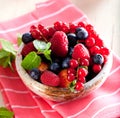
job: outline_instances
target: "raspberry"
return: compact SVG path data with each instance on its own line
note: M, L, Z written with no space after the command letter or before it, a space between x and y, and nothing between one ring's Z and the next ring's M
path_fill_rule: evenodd
M89 59L90 57L89 51L88 50L83 44L79 43L80 44L76 44L73 50L72 57L72 58L77 60L80 59L85 59L83 58Z
M25 45L24 46L21 53L23 56L26 56L29 52L34 51L36 51L35 46L34 48L33 42L30 42Z
M51 43L51 49L54 55L58 56L59 57L65 57L67 55L68 51L68 40L66 34L62 31L56 31L54 35L53 36L50 41Z
M50 71L46 70L46 72L45 70L41 76L40 81L44 84L49 86L53 86L54 87L59 85L60 83L60 79L57 75Z

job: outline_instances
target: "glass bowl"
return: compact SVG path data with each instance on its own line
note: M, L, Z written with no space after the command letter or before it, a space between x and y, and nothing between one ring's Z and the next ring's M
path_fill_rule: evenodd
M98 88L104 83L107 78L107 76L108 76L112 66L112 56L111 51L108 57L108 60L104 65L101 71L93 78L89 81L84 84L84 89L81 90L76 92L75 90L75 92L71 92L69 89L57 87L52 87L44 85L39 82L36 81L29 76L29 75L21 65L22 59L22 57L21 52L24 45L25 44L21 44L21 45L18 50L15 62L17 71L21 79L26 86L33 92L39 96L40 96L46 99L58 102L69 100L75 98L83 97L94 91L94 90Z

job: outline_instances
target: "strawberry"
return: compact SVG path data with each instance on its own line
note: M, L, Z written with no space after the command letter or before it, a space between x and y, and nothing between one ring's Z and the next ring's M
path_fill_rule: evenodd
M71 82L69 81L68 81L67 77L68 79L67 69L63 69L63 71L62 69L58 75L60 79L60 87L67 88L68 88Z
M65 57L67 55L68 51L68 40L66 34L62 31L56 31L50 41L51 43L51 49L54 55L61 57Z
M60 82L60 78L58 77L59 76L54 73L50 71L46 70L46 72L45 70L41 76L40 80L42 81L40 82L46 85L54 87L59 86Z
M33 42L32 42L25 44L22 50L21 54L24 56L26 56L29 52L34 51L36 51L35 46L34 48Z
M72 57L73 58L77 60L80 59L88 59L89 60L90 59L90 55L88 50L83 44L80 43L76 45L75 46L73 50Z

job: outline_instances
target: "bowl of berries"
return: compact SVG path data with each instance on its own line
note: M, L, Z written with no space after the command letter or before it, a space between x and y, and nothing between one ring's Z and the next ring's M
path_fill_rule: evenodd
M63 22L57 21L51 27L46 27L41 24L31 26L28 32L23 34L21 40L22 38L22 43L19 48L17 53L16 60L16 67L17 71L23 82L29 89L38 95L46 99L59 102L72 99L86 96L94 90L98 88L103 84L107 77L110 71L112 64L112 56L110 51L105 45L103 41L98 34L94 29L93 25L82 22L76 23L78 24L70 23L68 24Z

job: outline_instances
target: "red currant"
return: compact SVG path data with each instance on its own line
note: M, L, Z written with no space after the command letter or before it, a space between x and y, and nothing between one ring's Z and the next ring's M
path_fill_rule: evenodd
M78 66L78 61L74 59L71 59L69 63L70 67L73 68L77 68Z
M82 89L83 89L84 85L82 82L78 81L76 84L75 89L78 91Z
M48 32L49 37L52 37L55 32L56 31L54 27L49 27L48 30L49 34Z
M34 25L33 24L30 28L30 30L36 29L38 28Z
M70 32L69 31L69 28L67 24L66 23L62 23L62 31L66 33Z
M84 22L78 22L78 27L85 27L86 25L86 23Z
M87 47L91 47L95 45L95 39L91 37L90 37L85 40L85 44Z
M84 78L86 77L78 77L78 80L83 83L84 83L86 79Z
M29 32L32 34L33 38L37 39L41 39L41 37L40 33L37 29L33 29Z
M78 26L72 23L69 23L69 28L71 33L74 33L77 27Z
M93 72L95 73L99 73L100 72L102 68L101 65L95 64L93 66Z
M68 81L72 82L75 78L75 75L72 73L68 74L68 78L67 76Z
M40 32L43 28L44 30L44 26L40 24L38 24L38 29Z
M84 68L79 68L78 71L78 77L83 77L87 76L88 72L88 70Z
M100 47L95 45L96 46L91 47L90 49L90 53L93 55L97 53L99 53Z
M58 21L54 23L54 26L55 30L59 31L60 30L61 31L62 22L60 21Z
M44 28L40 30L42 34L45 38L49 38L48 33L49 33L47 28Z
M76 70L73 68L68 68L67 71L68 75L69 74L71 73L76 74Z
M110 53L108 48L104 47L101 47L100 52L102 55L109 55L109 53Z
M87 59L80 59L80 65L83 66L89 66L89 60Z
M95 45L100 46L98 47L102 47L104 43L103 44L103 40L102 40L98 37L96 38L95 39Z
M89 32L93 30L93 26L90 24L89 23L86 27L86 30Z

